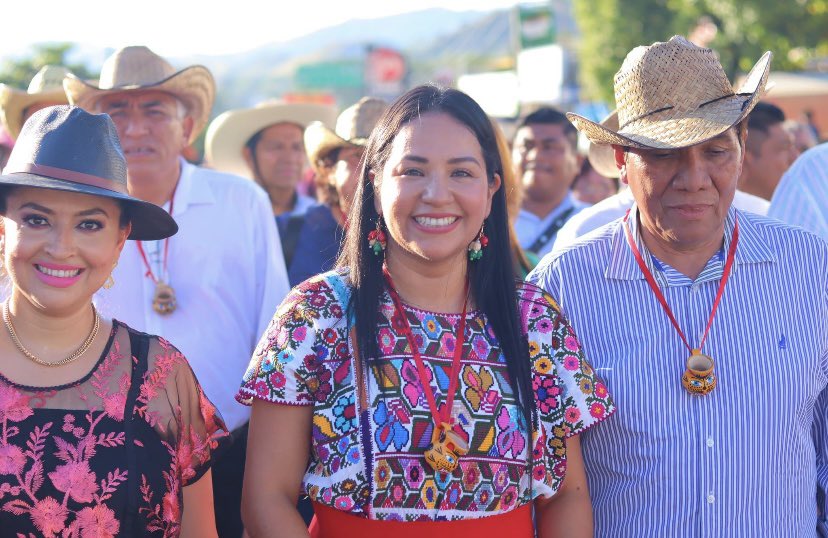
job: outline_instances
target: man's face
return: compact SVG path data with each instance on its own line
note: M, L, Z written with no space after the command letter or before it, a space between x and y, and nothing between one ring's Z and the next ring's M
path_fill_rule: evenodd
M175 97L167 93L153 90L133 91L105 95L98 103L98 110L110 115L116 126L120 140L127 162L130 180L152 179L156 181L171 173L178 171L178 157L187 145L193 122L192 118L182 113L183 109Z
M551 201L562 200L566 193L570 188L579 170L579 159L571 139L564 134L564 125L552 124L530 124L520 128L515 135L513 154L516 176L521 179L527 197L540 201Z
M767 133L759 133L755 144L749 139L752 135L748 133L748 150L745 155L745 177L752 183L751 191L769 200L776 188L782 176L793 162L793 140L791 134L785 130L782 123L777 123L769 127Z
M283 122L266 127L262 132L256 144L255 152L251 152L249 148L245 148L244 156L256 179L265 189L295 189L301 178L304 165L306 161L303 138L303 128L296 124Z
M359 180L359 165L364 152L364 147L358 146L347 146L340 150L331 175L332 180L339 196L339 204L342 211L347 214L350 209Z
M734 127L714 138L694 146L673 150L647 149L629 149L625 155L623 149L615 146L616 160L623 160L626 171L626 178L640 211L641 222L645 233L656 237L659 242L679 251L686 251L707 243L723 233L724 222L735 192L742 165L744 141L740 139Z

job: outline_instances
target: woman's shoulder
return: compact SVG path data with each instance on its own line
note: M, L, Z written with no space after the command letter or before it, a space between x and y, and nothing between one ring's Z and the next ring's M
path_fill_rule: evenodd
M140 331L114 318L112 322L116 332L116 337L120 334L122 339L129 339L130 354L135 364L152 375L162 370L165 379L183 369L188 375L191 371L189 363L183 353L172 343L162 336Z
M549 310L556 315L560 315L560 308L556 300L546 291L532 282L526 281L521 281L516 283L516 290L519 310L523 311L527 307L534 306Z
M308 312L313 315L313 319L332 318L339 318L343 316L349 302L352 290L348 269L335 269L314 276L302 282L293 288L278 308L275 317L279 318L292 313Z

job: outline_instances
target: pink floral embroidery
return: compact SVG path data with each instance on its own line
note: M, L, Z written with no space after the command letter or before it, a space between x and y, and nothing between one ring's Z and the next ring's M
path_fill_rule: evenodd
M80 528L82 538L110 538L117 534L120 527L120 523L115 517L114 512L109 508L103 505L98 505L93 507L87 507L78 512L77 517L77 523Z
M31 416L33 412L29 405L29 398L11 386L0 385L0 421L18 422L22 421Z
M56 500L50 496L36 502L30 511L30 516L37 529L47 536L53 536L64 529L66 519L68 515L68 510Z
M11 445L7 445L3 446L0 446L0 475L16 475L21 472L25 464L26 458L22 451L19 447Z
M68 494L75 501L81 503L88 503L92 501L94 493L96 493L98 489L95 476L90 470L88 461L83 461L79 462L72 462L56 467L54 471L47 474L57 490Z

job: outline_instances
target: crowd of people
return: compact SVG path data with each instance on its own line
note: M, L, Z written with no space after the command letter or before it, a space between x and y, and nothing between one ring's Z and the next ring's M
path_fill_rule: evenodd
M617 109L600 122L545 106L535 108L507 130L459 90L424 84L389 102L368 95L347 108L272 100L210 118L217 88L209 69L196 65L179 70L145 46L123 47L107 58L97 81L82 80L60 66L45 66L24 90L0 86L0 114L10 150L0 178L0 246L5 292L0 350L0 528L14 536L415 537L828 536L828 144L765 99L772 54L762 56L738 88L731 85L714 52L677 37L631 50L614 79ZM205 160L200 166L183 158L205 130Z

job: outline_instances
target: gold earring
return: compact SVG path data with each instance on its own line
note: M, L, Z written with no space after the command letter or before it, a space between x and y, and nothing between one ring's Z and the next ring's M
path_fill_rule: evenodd
M111 272L107 279L103 285L103 288L108 290L112 288L115 284L115 282L114 278ZM117 261L113 266L112 272L113 271L114 273L114 271L117 266Z

